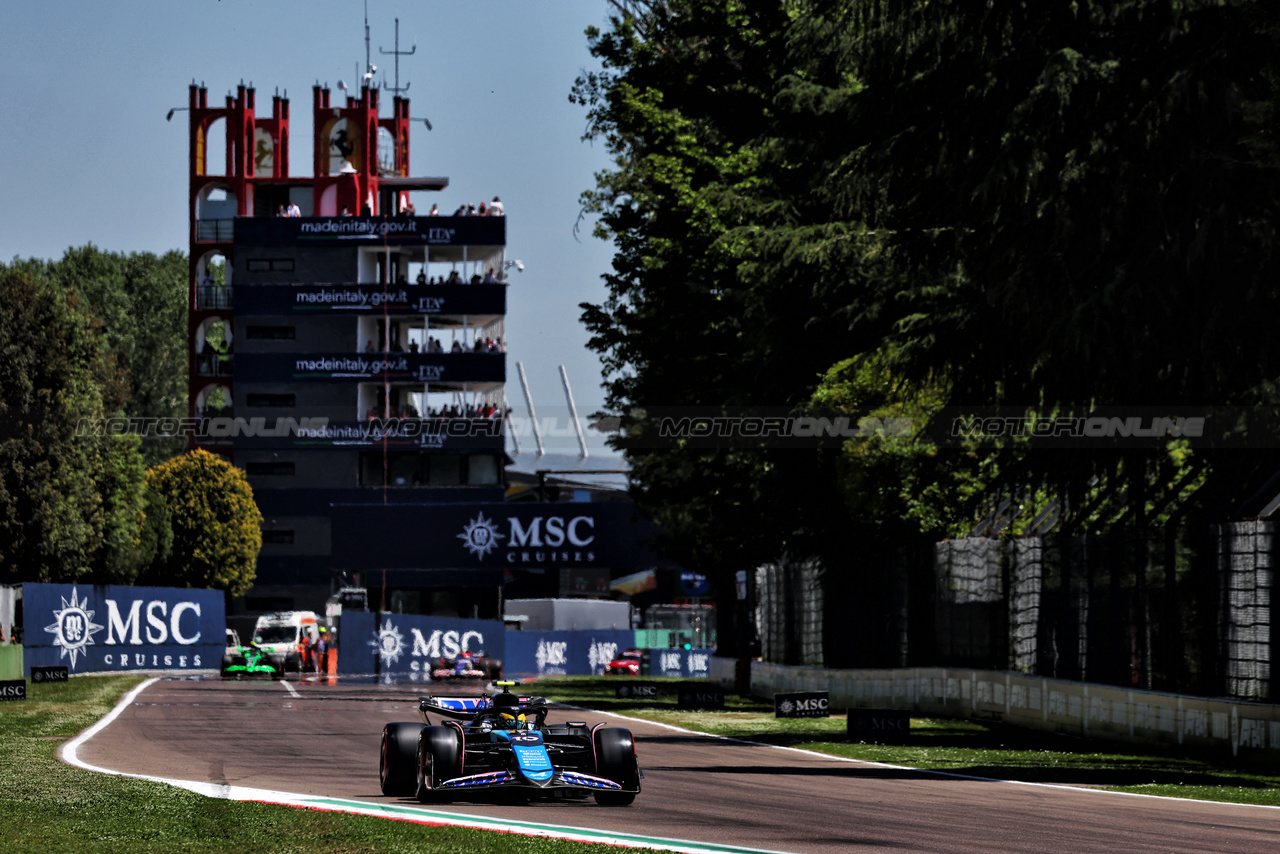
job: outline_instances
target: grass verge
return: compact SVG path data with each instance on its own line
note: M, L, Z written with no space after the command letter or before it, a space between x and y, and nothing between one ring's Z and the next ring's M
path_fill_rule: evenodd
M912 718L911 745L852 744L846 737L844 715L820 719L776 720L772 704L727 694L725 711L687 711L675 709L674 685L682 680L657 678L647 681L673 685L656 703L615 699L620 678L556 677L521 686L551 699L728 737L815 751L844 757L964 775L1038 783L1083 786L1124 792L1280 807L1280 775L1273 764L1239 761L1216 754L1152 748L1039 732L996 723L952 719Z
M0 839L6 852L182 852L224 854L275 852L407 852L426 854L623 854L634 849L456 828L425 826L397 821L210 798L160 783L105 775L70 767L56 760L57 747L107 714L122 695L142 681L141 676L75 676L66 684L28 685L28 701L0 703Z

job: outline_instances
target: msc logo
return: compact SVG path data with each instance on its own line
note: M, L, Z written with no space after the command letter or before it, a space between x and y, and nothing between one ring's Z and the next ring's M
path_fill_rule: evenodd
M567 642L559 641L549 641L540 640L534 657L538 667L539 673L564 674L567 663Z
M599 671L616 657L618 644L613 642L604 642L592 641L588 653L589 664L593 672Z
M53 645L61 648L59 659L70 657L72 669L76 666L78 655L85 651L85 647L94 643L92 635L103 630L105 626L93 622L96 611L88 609L88 595L81 601L77 595L77 588L73 587L70 602L64 597L61 601L61 608L53 611L54 623L45 627L45 631L54 635Z
M800 692L802 693L775 694L775 714L777 718L793 718L828 717L830 713L829 696L827 692Z

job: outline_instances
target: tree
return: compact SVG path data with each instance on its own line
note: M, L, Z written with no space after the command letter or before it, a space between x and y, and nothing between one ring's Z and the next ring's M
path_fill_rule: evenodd
M172 547L168 559L157 561L142 580L149 583L173 586L222 589L232 596L243 595L252 585L256 572L256 559L262 543L261 531L262 517L253 499L252 490L243 472L216 455L199 449L152 467L146 474L147 484L163 497L172 522Z
M41 275L63 290L75 289L99 320L102 337L126 378L128 398L127 415L139 417L184 417L187 409L187 260L184 253L171 251L159 256L151 253L108 253L92 245L68 249L59 261L15 260L11 266ZM184 440L144 437L144 456L153 464L183 451Z
M0 267L0 576L9 581L130 580L135 566L128 555L144 521L141 487L141 464L136 439L119 441L78 428L119 412L126 395L122 378L108 351L99 323L76 292L63 290L38 272Z
M716 578L782 552L835 554L841 522L828 513L839 485L832 455L756 447L720 448L654 441L652 415L663 407L772 407L787 412L806 406L834 364L833 390L873 363L893 375L897 404L995 405L1052 414L1083 414L1096 407L1274 403L1280 351L1267 325L1279 307L1277 233L1280 175L1266 159L1275 149L1275 12L1261 3L1211 0L942 4L913 0L672 0L617 3L609 32L588 31L605 71L579 79L572 98L588 107L589 135L604 141L616 162L583 201L617 249L606 302L584 306L583 319L605 364L606 407L630 429L626 447L638 506L669 533L674 556L720 567ZM865 513L886 521L926 510L920 501L903 503L902 477L942 500L954 475L974 488L1042 485L1079 492L1094 469L1141 491L1152 462L1177 455L1159 446L1122 457L1042 453L1008 442L952 471L923 446L865 446L845 477L856 470ZM937 516L937 524L954 530L957 518Z

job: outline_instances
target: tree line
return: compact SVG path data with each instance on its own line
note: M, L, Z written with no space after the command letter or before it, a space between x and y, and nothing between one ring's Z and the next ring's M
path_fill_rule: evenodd
M91 246L69 249L60 260L18 259L0 266L0 583L69 582L218 588L240 596L251 585L261 542L261 518L244 474L214 455L199 451L184 455L183 441L133 435L103 435L89 427L109 417L184 417L187 413L187 258L182 252L114 254Z
M613 0L609 26L586 33L603 70L581 75L570 97L588 113L587 137L604 142L614 161L582 199L599 235L617 247L603 302L581 306L591 344L604 361L607 416L618 419L640 509L663 528L671 555L711 573L729 606L734 572L785 556L821 556L829 571L875 574L855 552L873 543L964 535L1002 494L1028 506L1072 508L1077 527L1212 517L1244 483L1280 472L1274 437L1280 339L1270 331L1280 311L1280 65L1280 4L1249 0L1005 0L976 4L894 0ZM1021 438L951 437L941 422L952 414L997 411L1043 418L1081 417L1111 406L1168 416L1189 406L1263 415L1233 438L1247 454L1172 437L1141 443L1063 447ZM675 408L699 411L857 412L924 425L909 436L871 435L812 451L775 443L671 441L655 434L654 412Z

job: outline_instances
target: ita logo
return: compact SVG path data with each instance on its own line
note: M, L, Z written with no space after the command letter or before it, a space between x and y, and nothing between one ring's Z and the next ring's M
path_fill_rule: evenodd
M495 521L486 518L482 512L465 526L463 532L456 536L463 541L465 548L479 559L483 559L488 553L497 548L499 540L504 536L498 533Z
M104 626L93 622L95 611L88 609L88 596L79 601L77 594L77 588L73 587L71 599L62 598L61 608L53 611L55 622L44 629L54 635L53 646L61 647L60 658L71 657L70 667L74 669L79 654L85 651L86 646L94 644L93 634L104 629Z

